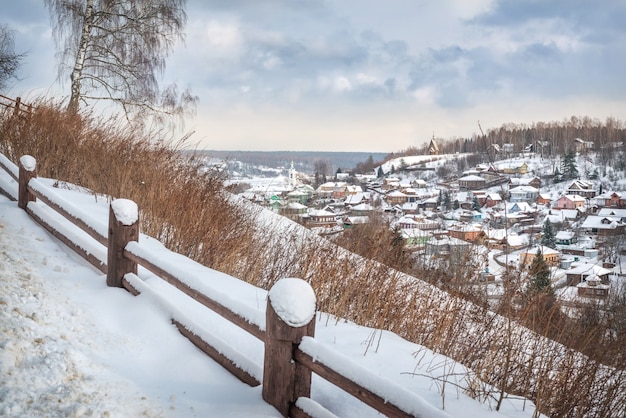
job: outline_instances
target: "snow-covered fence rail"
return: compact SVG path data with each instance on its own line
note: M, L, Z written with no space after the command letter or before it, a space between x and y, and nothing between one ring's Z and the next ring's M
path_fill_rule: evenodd
M372 374L314 339L316 308L315 294L309 284L299 279L281 279L268 293L264 311L245 297L263 290L224 274L210 281L204 280L209 272L218 273L166 248L139 243L139 212L135 203L125 199L113 200L110 205L108 225L74 205L37 178L36 160L29 156L21 156L19 168L0 154L0 165L17 184L18 194L7 191L6 181L0 176L0 191L17 201L18 205L52 234L106 275L108 286L121 287L136 295L151 290L137 274L140 266L172 285L180 291L262 342L264 346L264 359L261 367L224 341L199 327L170 303L163 301L169 308L172 322L185 337L242 381L252 386L262 385L262 397L285 416L300 417L335 416L309 397L313 372L385 415L401 417L447 417L444 413L398 385Z

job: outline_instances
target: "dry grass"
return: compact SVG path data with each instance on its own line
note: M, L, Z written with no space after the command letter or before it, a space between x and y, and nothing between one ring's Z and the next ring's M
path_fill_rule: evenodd
M528 397L536 403L542 412L555 417L597 417L622 416L626 405L623 363L614 368L604 366L601 361L616 350L596 346L600 336L595 327L571 329L572 323L564 320L557 307L535 301L518 307L519 289L512 289L498 311L506 316L488 311L483 304L472 303L428 283L443 283L451 290L458 289L459 280L474 275L462 266L452 282L445 280L446 272L424 264L417 270L393 243L394 235L372 229L353 232L354 249L368 257L359 256L280 217L265 215L225 193L222 179L215 173L203 174L177 151L181 144L168 144L160 132L148 135L123 128L113 119L103 120L92 115L68 116L55 104L42 102L29 120L4 115L0 121L0 151L15 162L24 153L37 158L39 175L82 185L98 193L135 200L141 209L142 231L163 241L169 248L211 267L265 288L284 277L300 277L310 282L315 289L320 310L364 325L389 330L407 339L449 356L471 368L476 379L468 384L467 393L499 408L507 393ZM416 274L424 280L418 280L400 270ZM570 345L577 343L576 350L554 340ZM276 222L287 224L274 228ZM583 353L593 354L593 360Z

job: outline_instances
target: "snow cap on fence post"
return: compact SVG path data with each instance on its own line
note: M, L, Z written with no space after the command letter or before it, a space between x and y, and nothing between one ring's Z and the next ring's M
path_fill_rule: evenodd
M20 157L20 163L24 168L26 170L30 172L34 171L36 168L36 159L30 155L24 155Z
M107 257L107 286L114 287L123 287L122 279L126 273L137 273L137 264L125 257L124 250L129 241L138 241L139 237L139 218L138 209L136 203L130 200L124 199L117 199L111 202L109 214L108 252Z
M268 294L269 300L275 312L284 322L293 327L300 327L308 324L315 315L316 301L315 293L309 283L301 279L295 278L284 278L275 283Z
M124 225L128 226L133 224L137 222L138 218L138 208L137 204L133 201L128 199L117 199L111 202L111 207L115 215L116 219Z
M272 405L285 416L290 416L290 411L294 406L297 399L301 397L310 397L311 375L311 370L293 359L294 347L298 346L304 336L314 337L315 321L315 311L316 301L314 291L308 283L300 279L287 278L279 281L272 287L268 294L266 313L266 329L262 396L264 400Z
M28 184L31 179L37 177L36 163L36 159L29 155L24 155L20 157L18 185L18 207L25 210L29 201L36 201L35 195L31 193L28 187Z

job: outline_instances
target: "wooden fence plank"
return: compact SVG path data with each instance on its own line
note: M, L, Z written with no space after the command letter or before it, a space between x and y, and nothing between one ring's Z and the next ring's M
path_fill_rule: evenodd
M52 208L71 222L80 228L89 235L102 245L107 246L108 244L108 238L103 236L90 226L82 220L66 211L65 209L51 200L44 194L39 191L29 187L30 192L35 196Z
M92 254L86 252L62 233L50 225L42 218L35 213L28 207L26 207L26 212L45 229L50 233L96 268L106 274L107 272L107 265L102 262Z
M197 301L262 341L265 341L265 331L261 329L255 324L250 323L244 318L240 316L218 302L190 287L166 271L155 265L142 257L136 255L125 250L124 256L147 269Z
M176 326L180 333L190 340L193 344L240 380L250 386L255 387L261 384L256 378L240 368L230 359L218 351L200 337L189 330L185 326L175 319L172 319L172 323Z
M395 405L389 403L384 399L354 382L346 377L331 369L322 363L316 362L307 354L297 348L294 350L294 359L299 363L305 366L321 377L330 382L380 412L387 416L411 418L413 415L407 413Z

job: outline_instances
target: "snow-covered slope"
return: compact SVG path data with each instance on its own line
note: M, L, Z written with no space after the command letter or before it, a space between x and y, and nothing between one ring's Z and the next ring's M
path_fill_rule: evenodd
M199 417L259 417L278 416L277 411L262 400L260 387L252 388L240 382L183 338L171 323L168 312L158 300L148 294L133 297L124 290L106 287L104 276L70 251L36 224L12 202L0 195L0 317L0 415L11 417L74 417L93 416L126 417L144 416ZM375 374L400 385L453 417L531 417L534 409L529 402L512 399L506 400L501 412L490 411L490 405L472 400L462 391L464 371L462 366L391 334L358 326L321 314L318 320L315 338ZM379 414L314 375L312 398L339 416L375 417ZM173 292L166 284L140 270L140 276L163 297ZM262 345L242 347L254 359L263 360ZM100 206L106 203L90 198L93 208L84 208L92 213L105 213ZM194 317L197 323L212 323L208 312L205 317ZM225 328L221 332L227 336L232 332ZM451 384L441 385L445 378Z

